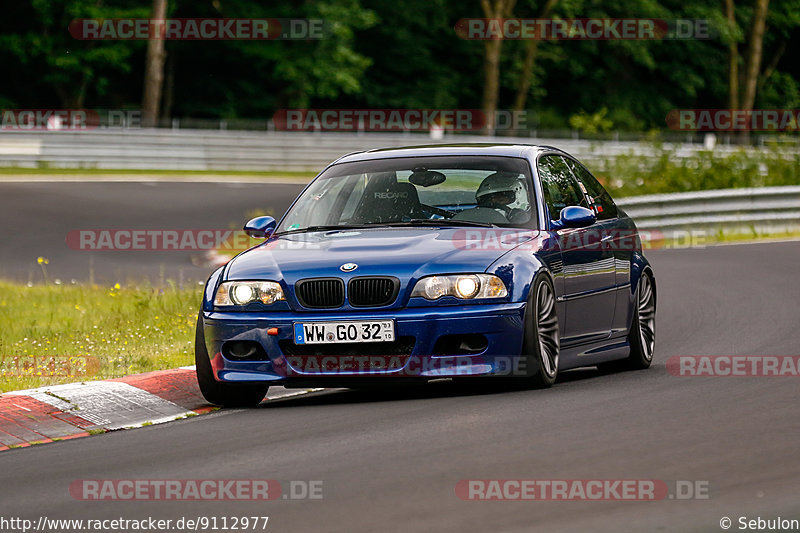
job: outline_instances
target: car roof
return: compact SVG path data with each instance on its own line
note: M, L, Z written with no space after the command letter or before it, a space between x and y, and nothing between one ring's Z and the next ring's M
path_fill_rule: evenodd
M537 156L540 152L554 152L565 153L561 150L550 146L521 144L483 143L461 143L457 144L438 144L383 148L351 153L339 158L331 164L336 164L380 159L433 156L491 156L520 157L524 158Z

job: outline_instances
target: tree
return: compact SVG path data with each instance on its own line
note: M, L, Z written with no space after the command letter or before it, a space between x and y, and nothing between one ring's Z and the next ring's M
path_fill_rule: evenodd
M376 19L373 12L361 6L359 0L319 0L312 2L298 2L283 0L266 3L259 0L227 0L199 3L195 0L173 0L170 4L170 15L177 18L209 17L216 18L310 19L324 21L324 39L227 40L207 41L168 41L167 50L171 59L168 66L174 70L174 96L172 106L173 116L232 120L238 118L267 120L280 108L301 108L331 102L340 106L346 96L362 94L366 70L373 60L366 53L357 51L354 46L356 31L374 26ZM378 54L374 47L367 52Z
M778 67L788 47L793 32L800 24L800 15L797 11L800 5L796 2L778 4L770 9L769 0L755 0L754 5L736 9L733 0L725 0L725 15L728 26L726 35L728 51L728 104L730 108L754 109L759 96L771 78L782 80L791 80L788 87L796 87L796 81L790 77L784 79L778 71ZM772 98L784 96L789 100L762 104L782 107L795 105L796 95L779 95L772 92ZM745 39L745 32L740 28L748 26L745 54L741 53L739 43ZM768 49L771 56L765 64ZM767 25L771 26L770 31L766 31Z
M356 108L486 109L488 116L505 106L531 111L529 125L543 131L569 128L568 118L583 110L590 117L605 107L613 127L636 131L665 127L664 117L672 109L738 107L777 108L800 108L800 60L791 52L799 46L800 0L696 0L692 4L663 0L473 0L473 13L465 13L464 0L272 0L163 0L170 18L249 18L325 20L324 39L228 40L168 40L163 43L163 90L147 100L161 107L152 116L205 119L210 126L225 118L231 127L252 127L251 119L261 128L278 109L295 107ZM0 24L0 61L6 83L0 84L0 109L78 108L144 109L150 70L146 40L80 40L67 30L74 19L155 18L152 0L33 0L9 3ZM639 18L708 20L719 35L709 39L492 41L464 39L454 26L467 16L498 18L517 16L547 18Z
M744 82L744 92L742 100L742 107L745 109L752 109L755 101L758 79L761 67L763 52L763 44L769 0L756 0L756 4L751 28Z
M39 0L31 2L11 2L4 6L4 17L0 18L0 46L7 54L1 54L8 63L2 67L6 82L0 88L0 99L4 106L82 109L88 105L98 106L110 100L119 80L131 72L131 59L141 47L140 43L132 41L82 40L70 34L70 24L77 19L116 18L133 18L147 16L147 11L128 1L106 7L96 0L47 1Z
M728 81L729 90L728 105L730 109L738 109L739 105L739 76L738 65L739 61L738 46L736 40L732 34L728 45L728 52L729 56L728 61L729 74ZM735 14L735 8L733 0L725 0L725 12L730 32L734 34L737 29Z
M164 39L162 35L151 35L148 43L146 60L142 108L142 125L152 127L158 125L159 114L164 77L165 50ZM167 12L167 0L153 0L151 20L165 21Z
M485 133L494 134L495 115L497 110L499 95L500 61L503 41L503 37L493 37L485 41L484 54L484 85L482 103L482 108L485 115L486 123ZM484 16L488 19L501 19L510 17L516 0L481 0L481 5Z
M531 80L535 64L540 41L537 39L531 39L525 42L525 55L521 74L513 107L514 110L521 111L525 109L526 104L531 85ZM559 0L547 0L539 13L539 18L542 19L550 17Z
M476 44L482 48L482 44L460 38L455 31L452 20L463 7L461 0L406 0L398 2L372 0L366 3L380 22L355 34L355 51L373 61L361 77L362 91L340 98L340 102L357 107L380 108L437 109L456 108L461 103L471 102L471 106L477 108L482 89L482 77L465 74L471 72L480 72L482 65L482 53L475 54Z

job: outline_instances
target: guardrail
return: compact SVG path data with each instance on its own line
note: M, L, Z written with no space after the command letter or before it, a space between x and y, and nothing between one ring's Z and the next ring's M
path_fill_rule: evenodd
M651 143L635 141L608 141L519 137L489 137L474 135L445 135L443 139L435 140L425 133L348 133L260 132L199 130L137 129L100 129L85 131L0 131L0 166L43 168L206 170L319 170L341 155L356 151L408 145L462 142L494 142L549 145L556 146L597 167L606 159L624 154L655 155L655 149ZM687 157L704 149L702 144L678 143L668 145L675 150L674 157ZM743 149L735 146L718 144L714 152L724 153Z
M420 144L463 142L484 142L531 143L557 146L585 161L599 161L622 154L648 155L653 153L653 145L641 142L630 142L447 135L442 140L433 140L427 134L262 132L144 129L100 129L86 131L29 132L0 132L0 166L108 169L229 170L318 170L345 153L376 148ZM656 229L665 232L693 229L729 232L768 232L800 231L800 186L706 191L622 198L617 202L635 219L641 230ZM685 157L703 149L697 144L673 145L675 157ZM741 149L734 146L718 145L714 151L732 151Z
M667 236L689 230L709 231L714 232L756 234L793 232L800 231L800 186L773 187L715 190L621 198L617 202L635 221L639 228L645 230L658 230Z

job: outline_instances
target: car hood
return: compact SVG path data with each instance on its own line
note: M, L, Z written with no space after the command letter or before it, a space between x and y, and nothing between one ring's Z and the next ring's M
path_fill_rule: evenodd
M263 244L241 254L228 263L224 275L226 280L282 279L291 284L300 279L314 277L342 277L380 275L396 276L402 280L417 279L425 275L451 273L484 272L504 254L539 235L538 231L500 228L481 228L461 227L457 228L418 227L414 228L376 228L300 233L273 237ZM339 268L346 263L354 263L358 266L352 272L345 272Z

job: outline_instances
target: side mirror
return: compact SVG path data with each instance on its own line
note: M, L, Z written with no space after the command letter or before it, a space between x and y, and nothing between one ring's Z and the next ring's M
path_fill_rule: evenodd
M587 208L579 206L569 206L562 209L560 213L560 218L559 222L561 227L570 228L580 228L590 226L596 222L596 216L594 212Z
M253 238L258 238L267 239L274 231L276 226L276 222L274 218L269 216L261 216L252 219L245 224L243 228L244 232L249 236Z

